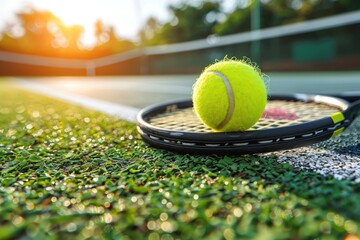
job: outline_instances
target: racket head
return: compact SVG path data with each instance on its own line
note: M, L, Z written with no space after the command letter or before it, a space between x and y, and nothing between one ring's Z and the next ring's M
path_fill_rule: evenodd
M202 154L241 154L260 153L294 148L312 144L321 141L328 139L344 130L351 122L345 119L344 114L349 107L349 103L341 99L332 97L317 95L295 94L293 95L273 95L268 101L266 109L260 120L250 130L239 132L215 132L205 126L198 118L193 109L192 100L187 100L171 102L150 106L140 111L137 117L138 130L144 141L155 147L183 153Z

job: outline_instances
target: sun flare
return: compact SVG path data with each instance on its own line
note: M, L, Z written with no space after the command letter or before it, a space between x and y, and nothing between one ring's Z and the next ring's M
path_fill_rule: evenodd
M48 1L49 6L48 7L51 12L55 15L60 18L62 22L66 25L79 25L84 28L84 32L82 42L85 46L89 46L94 45L96 41L94 35L95 22L99 18L97 14L98 9L97 11L98 5L93 1L76 0L78 1Z

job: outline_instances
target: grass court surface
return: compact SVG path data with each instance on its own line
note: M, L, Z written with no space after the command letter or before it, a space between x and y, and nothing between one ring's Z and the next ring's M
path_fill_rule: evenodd
M360 184L347 179L342 180L294 167L288 163L279 163L277 154L234 156L203 156L181 155L148 147L138 136L135 125L109 116L18 89L9 81L0 81L0 239L162 239L348 239L360 239ZM359 128L359 119L354 126Z

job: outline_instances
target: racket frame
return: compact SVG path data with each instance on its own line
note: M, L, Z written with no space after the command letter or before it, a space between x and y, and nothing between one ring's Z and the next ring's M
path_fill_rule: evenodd
M152 125L148 121L150 118L165 112L169 106L175 106L179 109L192 107L192 101L188 100L171 102L150 106L140 111L137 117L138 130L143 140L152 146L178 152L186 153L205 154L243 154L258 153L289 149L308 145L326 140L338 134L348 127L353 119L349 115L348 111L349 105L347 101L337 98L318 95L296 94L292 95L275 95L271 96L270 100L279 100L309 102L322 103L336 107L340 110L333 115L309 122L282 127L257 130L252 130L241 132L222 132L200 133L162 129Z

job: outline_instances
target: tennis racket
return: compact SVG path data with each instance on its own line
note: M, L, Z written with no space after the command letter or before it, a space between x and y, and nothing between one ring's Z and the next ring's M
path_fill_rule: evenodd
M360 113L360 100L350 103L343 99L328 96L299 94L292 95L274 95L269 99L264 113L260 120L250 130L239 132L215 132L203 125L194 112L191 100L173 102L150 106L140 111L137 117L138 130L143 140L152 146L177 152L197 154L244 154L261 153L300 147L326 140L337 135L346 129Z

